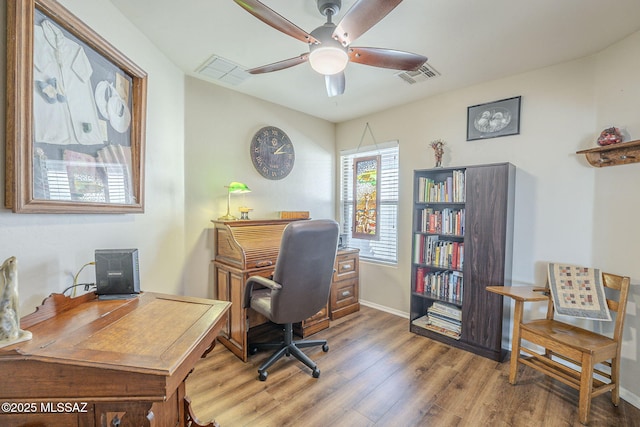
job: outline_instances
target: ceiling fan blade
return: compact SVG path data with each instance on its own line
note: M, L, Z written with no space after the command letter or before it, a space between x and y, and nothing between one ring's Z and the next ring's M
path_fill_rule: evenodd
M337 26L333 34L343 46L347 46L381 20L399 4L403 0L358 0L348 11Z
M248 73L253 74L259 74L282 70L288 68L301 64L308 61L309 53L304 53L296 57L291 58L274 63L254 68L247 70Z
M316 39L306 32L288 20L259 1L257 0L233 0L239 5L251 14L272 27L305 43L319 43Z
M343 94L345 90L345 76L344 72L342 72L332 75L325 75L325 81L327 93L329 97L331 97Z
M396 50L380 48L360 47L350 47L348 50L350 61L366 65L408 71L415 71L427 61L427 57L417 54Z

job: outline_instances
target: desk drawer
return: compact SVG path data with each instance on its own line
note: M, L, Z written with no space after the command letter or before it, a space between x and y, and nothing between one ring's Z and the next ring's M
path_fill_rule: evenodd
M320 309L317 313L304 321L306 326L314 323L315 322L321 321L327 318L328 316L327 310L328 310L327 306L326 305Z
M358 280L356 278L348 280L342 281L335 283L332 289L331 304L332 310L339 309L354 304L358 302Z
M333 281L336 282L340 281L354 278L358 276L359 269L358 260L359 262L359 257L357 252L352 252L350 253L338 254L336 258L335 266L335 270L333 277Z

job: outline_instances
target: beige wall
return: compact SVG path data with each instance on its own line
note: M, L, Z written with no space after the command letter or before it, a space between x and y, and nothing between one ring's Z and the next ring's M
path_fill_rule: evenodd
M16 256L19 263L19 281L22 313L29 313L51 293L60 292L72 283L72 277L84 263L94 260L94 249L137 247L140 252L141 281L143 289L174 293L182 293L182 273L185 255L184 232L184 85L182 72L170 62L128 21L107 0L63 0L61 3L120 50L149 74L148 89L148 113L146 167L146 213L134 215L66 215L15 214L0 208L0 259ZM4 129L6 35L6 2L0 6L0 83L0 96L3 100L0 110L0 126ZM86 268L80 277L80 282L95 282L94 268ZM4 189L4 144L1 144L0 183Z
M594 170L595 179L592 188L594 195L593 211L594 215L590 236L593 247L593 258L603 269L631 276L632 286L627 313L622 352L622 384L624 388L631 391L634 397L622 393L622 397L640 407L640 362L640 343L638 333L640 326L640 320L637 308L640 303L640 270L638 243L640 239L640 230L636 223L637 213L640 209L640 164L603 168ZM640 78L637 71L640 66L640 31L604 51L597 57L595 94L596 100L596 121L599 129L613 125L624 126L633 140L640 140ZM612 326L608 325L602 328L610 330Z
M213 297L210 263L213 257L212 220L226 214L227 194L224 186L233 180L248 184L252 192L245 195L231 196L231 213L239 217L238 207L243 205L253 208L250 219L278 218L279 211L309 211L312 218L333 218L335 203L333 189L335 185L335 126L331 123L192 78L187 78L186 83L185 147L186 183L185 235L188 254L185 287L188 294ZM293 143L296 157L294 167L288 176L280 180L266 180L254 168L248 151L251 137L263 126L275 126L284 130Z
M149 73L146 172L146 213L139 215L17 215L0 208L0 259L13 255L19 258L21 310L29 313L44 297L71 284L71 276L85 263L92 260L95 248L132 247L140 248L142 289L212 297L210 220L222 215L227 207L224 185L233 180L246 182L254 192L231 200L234 212L241 202L253 208L252 218L275 218L279 210L310 210L313 218L337 216L337 150L357 147L366 122L370 123L377 141L400 140L401 181L398 267L361 263L362 300L405 314L409 309L412 169L432 167L434 163L429 141L440 138L447 142L444 166L509 161L517 166L513 284L541 283L546 262L552 260L593 265L613 272L630 275L634 283L623 348L623 397L640 408L640 397L637 330L640 324L635 308L639 301L640 263L636 262L640 229L630 224L640 207L639 164L600 169L591 168L575 151L593 146L598 132L607 125L625 126L634 139L640 139L640 83L637 71L640 60L640 34L636 34L595 56L463 89L336 125L212 85L187 78L106 0L60 0L69 9ZM521 135L466 143L466 106L518 95L523 96ZM296 165L290 176L281 181L267 181L254 171L248 153L249 140L255 131L268 124L283 128L296 146ZM5 81L5 8L0 6L0 81ZM93 272L87 269L79 280L94 281ZM4 163L0 162L0 184L4 184ZM0 112L0 122L4 126L4 102Z
M624 126L633 139L640 139L640 78L636 73L640 56L640 32L597 55L459 90L337 125L337 150L354 148L365 124L369 122L378 141L398 139L400 143L401 188L399 222L399 262L397 268L366 263L361 265L361 299L404 314L409 311L411 230L412 170L434 167L433 151L427 146L430 141L441 138L446 141L444 166L510 162L517 166L513 267L513 284L544 283L546 262L557 261L596 266L604 270L631 276L633 287L626 328L622 362L624 397L640 408L640 387L635 379L639 377L637 330L640 324L635 308L640 301L640 265L637 261L637 243L640 239L640 229L632 224L632 217L640 208L639 176L640 164L598 169L588 166L584 158L575 154L577 150L593 147L600 130L611 125ZM469 105L522 95L521 134L481 141L466 142L466 110ZM532 316L541 307L533 307L528 315Z

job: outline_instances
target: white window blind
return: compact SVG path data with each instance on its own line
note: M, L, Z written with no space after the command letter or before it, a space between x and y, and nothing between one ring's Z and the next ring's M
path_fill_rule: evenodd
M376 146L360 148L357 152L341 151L341 190L342 232L347 235L347 246L360 249L360 258L388 263L397 263L397 230L399 147L397 141ZM358 239L352 237L354 201L354 193L353 189L354 181L353 160L362 157L375 156L380 154L381 160L381 169L378 174L380 185L378 224L379 228L379 235L377 239Z

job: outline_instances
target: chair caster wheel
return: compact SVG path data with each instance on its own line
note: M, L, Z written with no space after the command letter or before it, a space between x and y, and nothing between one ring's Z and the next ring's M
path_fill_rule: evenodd
M322 347L323 352L325 352L325 353L329 351L329 347L328 344L324 344Z
M266 371L264 372L259 372L259 380L262 381L266 381L268 374Z
M320 374L320 370L316 367L316 369L315 367L312 373L313 378L319 378Z

